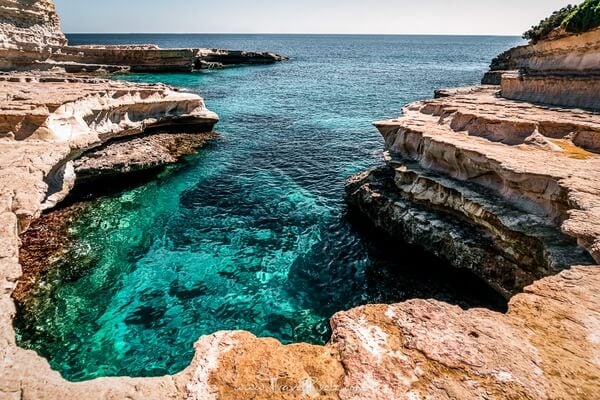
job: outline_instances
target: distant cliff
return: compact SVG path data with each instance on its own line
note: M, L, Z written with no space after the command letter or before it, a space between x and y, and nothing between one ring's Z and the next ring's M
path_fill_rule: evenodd
M500 71L524 69L531 72L582 74L600 74L600 28L581 34L570 34L544 40L537 43L516 47L501 54L493 60L490 67L491 71Z
M285 57L269 52L251 52L214 49L162 49L154 45L118 46L67 46L67 40L60 27L60 21L52 0L0 0L0 71L27 70L48 70L58 68L72 73L83 72L189 72L197 69L220 68L225 66L241 64L265 64L283 61Z
M502 95L507 98L552 105L600 110L600 40L600 27L581 34L573 34L557 33L551 37L533 44L515 47L501 54L492 61L489 72L484 77L482 83L502 86Z

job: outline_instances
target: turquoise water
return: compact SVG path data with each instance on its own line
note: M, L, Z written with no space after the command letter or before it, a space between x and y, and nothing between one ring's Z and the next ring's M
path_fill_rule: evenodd
M273 336L284 342L325 343L329 338L328 318L334 313L361 304L395 302L415 297L436 298L466 307L480 306L503 308L502 300L473 277L449 268L415 249L388 242L352 220L344 203L344 180L351 175L381 163L383 142L370 122L399 115L401 106L416 99L430 97L434 88L476 84L493 56L520 41L510 37L156 35L71 35L71 43L152 43L174 47L216 47L270 50L291 56L290 62L270 66L244 67L190 74L130 75L126 79L145 82L163 82L201 94L222 119L217 129L222 138L176 167L171 167L149 183L98 200L69 229L76 242L68 254L56 261L45 283L38 288L27 313L20 312L16 325L20 343L41 353L68 379L77 380L116 375L153 376L177 372L189 364L193 355L192 345L200 336L221 330L244 329L260 336Z

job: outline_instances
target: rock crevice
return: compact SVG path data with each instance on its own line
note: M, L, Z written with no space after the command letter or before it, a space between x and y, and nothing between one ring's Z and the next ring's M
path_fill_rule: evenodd
M46 207L52 207L70 190L76 172L93 175L125 163L120 160L122 140L155 130L135 168L153 165L172 156L163 133L209 132L217 119L197 96L160 85L142 85L88 78L34 73L0 76L0 320L0 398L13 399L355 399L596 399L600 390L600 270L590 258L600 262L600 156L598 152L599 114L587 111L546 107L502 98L497 87L437 91L437 99L408 105L402 118L375 123L387 141L387 166L352 178L348 184L349 200L381 229L396 237L424 245L456 265L476 272L501 293L512 297L506 315L482 309L465 310L436 301L416 300L394 305L368 305L339 313L332 318L333 336L327 346L283 345L272 339L259 339L246 332L221 332L198 339L193 363L178 375L153 378L106 378L80 383L67 382L39 355L17 347L12 322L16 309L11 295L22 272L19 263L19 236ZM147 46L120 48L66 48L51 0L0 0L0 69L60 66L67 70L128 70L141 63L148 70L218 66L248 55L210 51L191 61ZM511 62L528 63L541 70L574 69L585 75L596 67L597 40L584 35L516 50L502 68L515 68ZM142 57L121 65L111 65L107 56ZM61 51L71 53L58 61L51 57ZM581 60L589 52L591 64Z

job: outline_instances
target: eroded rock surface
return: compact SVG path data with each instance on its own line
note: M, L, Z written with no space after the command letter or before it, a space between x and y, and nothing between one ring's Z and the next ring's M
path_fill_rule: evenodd
M575 107L600 110L600 47L600 28L579 34L571 34L558 30L548 38L539 42L516 47L501 54L493 60L489 71L482 80L482 84L502 85L502 96L509 99L568 107Z
M515 294L534 281L574 265L591 264L600 259L598 248L600 210L597 205L600 194L600 158L593 143L600 138L600 115L577 110L548 108L499 98L495 87L464 89L440 93L438 99L414 103L406 107L403 118L375 123L386 140L388 172L374 172L354 178L348 184L349 200L370 217L380 228L397 237L416 244L420 243L457 266L471 269L507 296Z
M75 46L68 46L66 38L60 29L60 21L52 0L0 0L0 71L25 70L48 70L59 68L67 72L170 72L176 71L189 72L196 69L219 68L230 65L249 64L267 64L285 60L285 57L269 52L252 52L215 49L162 49L155 45Z
M347 374L339 397L353 399L403 398L468 399L596 399L600 390L598 351L600 260L600 153L596 144L600 137L600 114L589 110L539 105L503 98L511 95L512 77L524 98L543 103L595 106L599 96L594 90L597 80L586 72L585 55L597 51L597 37L588 49L576 40L573 48L556 49L557 42L542 47L550 52L524 55L521 61L543 69L545 57L555 57L549 64L565 69L554 87L547 82L556 78L547 71L537 75L543 82L529 92L522 82L530 76L503 73L503 87L489 86L436 91L436 99L417 102L404 107L402 118L374 123L386 141L386 166L354 176L347 182L348 201L388 235L422 246L442 257L457 267L470 269L511 300L508 313L503 315L483 310L464 310L434 301L414 300L400 305L363 307L333 317L334 335L332 342L337 344ZM508 54L532 51L532 46Z
M98 148L90 150L74 161L74 170L77 176L77 181L82 183L92 181L97 178L110 179L121 177L138 172L157 168L177 162L183 156L192 154L208 142L217 138L216 133L210 132L208 133L177 133L151 134L132 139L128 138L109 142Z
M437 301L417 300L395 305L368 305L337 314L332 320L333 336L328 346L283 345L272 339L259 339L246 332L221 332L198 339L193 363L178 375L153 378L106 378L80 383L68 383L37 354L17 347L12 322L16 309L11 296L22 273L19 263L19 236L42 211L57 204L70 190L78 171L123 171L169 160L173 138L161 134L146 142L122 140L149 130L175 132L208 132L217 120L197 96L159 85L141 85L62 75L16 74L0 77L0 351L0 399L363 399L543 399L597 399L600 392L600 268L575 265L600 260L599 114L570 109L554 109L498 98L497 87L438 91L438 99L408 105L403 118L376 124L386 138L388 167L352 178L349 185L350 199L378 225L393 235L435 245L438 254L454 259L457 266L470 268L507 296L534 281L511 300L507 315L480 309L466 311ZM151 46L66 48L50 0L0 0L0 68L49 68L57 66L69 70L126 70L135 66L149 70L219 67L246 54L224 55L217 50L163 52ZM589 51L578 44L558 50L556 41L548 48L556 65L587 67L580 54ZM523 53L512 59L546 65L545 57ZM110 60L129 57L127 64L113 65ZM142 154L126 153L134 142ZM593 44L591 64L597 66Z
M539 103L554 104L569 107L579 107L594 110L600 110L600 75L588 75L584 76L578 75L552 74L548 75L542 74L511 72L501 74L501 79L502 95L507 98L517 100Z
M597 312L600 301L595 289L600 285L600 270L596 267L579 267L537 282L512 299L508 313L504 315L480 309L465 311L457 307L433 301L417 300L390 306L367 306L336 315L332 321L334 328L333 342L337 345L347 372L340 394L342 399L562 399L597 399L600 385L600 365L597 360L600 344L597 339L599 317Z
M35 46L41 49L47 46L61 46L65 45L67 41L60 27L60 22L56 9L52 0L2 0L0 3L0 47L8 48L9 47L18 48L18 46L26 46L31 49Z
M506 71L524 69L537 72L554 73L578 73L583 76L600 73L600 28L580 34L566 34L540 41L535 44L531 44L515 47L501 54L492 61L491 71Z
M163 85L147 85L52 74L9 74L0 77L0 150L0 261L0 395L1 399L24 398L88 398L91 393L98 398L149 398L178 398L178 391L172 378L144 380L142 386L129 379L99 381L90 385L70 385L55 372L51 371L46 361L33 352L20 349L16 345L12 321L15 309L11 295L22 272L18 261L19 243L18 237L43 210L54 205L67 195L76 179L72 161L84 152L109 140L134 136L149 130L207 133L198 137L204 142L211 137L210 133L218 118L215 113L207 110L202 99L197 95L180 92ZM172 158L189 150L189 146L183 146L171 152ZM179 137L174 142L164 139L161 143L177 144ZM135 154L135 148L129 147L129 154Z
M5 245L0 250L2 288L0 322L0 394L2 398L63 399L307 399L476 399L487 398L524 399L593 399L600 385L600 342L596 335L600 326L600 298L596 292L600 284L600 270L596 267L572 267L549 278L539 280L512 299L507 315L485 310L465 310L435 301L417 300L395 305L369 305L338 314L331 320L334 329L331 342L325 346L296 345L284 346L272 339L259 339L246 332L221 332L198 339L193 363L178 375L155 378L106 378L71 384L52 371L45 359L16 345L11 323L15 311L11 294L21 273L18 261L18 234L38 215L49 192L48 177L75 153L80 154L84 143L93 145L121 133L114 130L66 135L54 133L52 124L41 140L36 131L22 140L2 138L0 234ZM451 110L460 103L480 107L500 106L490 88L440 92L440 99L411 106L405 119L380 124L388 136L388 144L409 155L408 149L429 149L405 165L391 155L382 183L396 192L392 202L404 203L411 216L407 221L420 220L432 222L431 230L461 243L448 219L424 206L434 201L446 207L454 204L452 216L463 212L462 227L474 229L468 218L481 218L475 229L506 235L506 241L523 240L523 222L541 225L556 234L563 215L570 219L575 203L589 220L594 221L595 184L593 179L599 155L576 147L569 138L557 139L556 146L546 147L541 137L533 144L506 144L449 128L452 112L441 119L433 110ZM509 198L490 205L485 194L495 189L490 183L481 193L470 185L485 186L486 180L472 179L471 184L460 185L471 170L464 165L495 167L497 174L505 170L511 190L527 188L538 196L523 196L514 204ZM562 122L589 125L596 117L570 110L559 118ZM154 85L153 109L169 102L170 89ZM428 136L400 136L405 122L413 130L441 125ZM534 259L536 254L543 259L552 255L534 251L550 245L532 235L527 243ZM530 164L509 170L519 159L519 152L529 154ZM580 172L552 166L552 159L580 168ZM538 278L525 269L519 285ZM463 243L464 254L477 249L477 241ZM151 119L154 125L177 122L170 117ZM541 156L548 157L543 174L536 170L543 164L534 161ZM463 175L449 176L450 166L461 166ZM435 172L434 154L448 169ZM516 213L493 217L496 207ZM521 104L516 110L502 107L508 121L510 113L523 111ZM119 103L119 97L107 96L105 106ZM585 186L560 186L580 181L586 175ZM388 196L373 190L366 199ZM493 159L506 152L512 156L501 162ZM92 97L106 95L107 90L88 94ZM398 219L390 218L390 226L401 226ZM490 239L489 255L498 250ZM557 190L565 196L543 196ZM549 110L529 105L542 114ZM569 250L578 249L566 238ZM520 262L506 265L520 269ZM128 90L135 91L136 85L127 85ZM490 109L490 115L497 115L497 109ZM97 127L104 127L96 115ZM428 163L427 172L419 163ZM95 140L82 140L91 134ZM557 186L547 182L556 178ZM194 96L189 107L198 102Z

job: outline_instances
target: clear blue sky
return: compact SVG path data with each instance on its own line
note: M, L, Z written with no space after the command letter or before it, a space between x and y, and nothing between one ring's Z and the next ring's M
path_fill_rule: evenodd
M274 0L62 0L55 0L62 22L63 30L68 33L85 32L117 32L230 33L339 33L434 34L520 34L530 26L560 7L568 4L568 0L344 0L310 0L296 1Z

